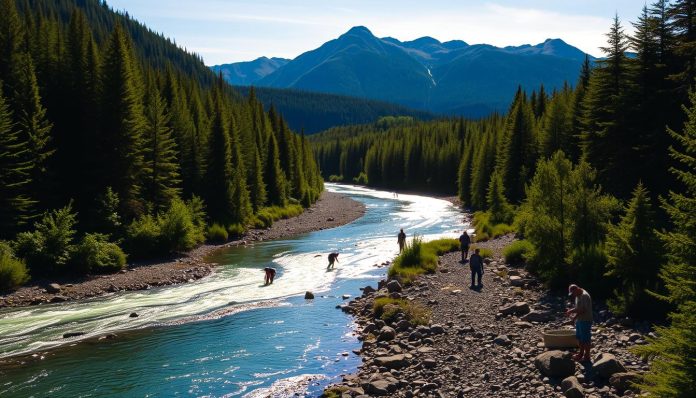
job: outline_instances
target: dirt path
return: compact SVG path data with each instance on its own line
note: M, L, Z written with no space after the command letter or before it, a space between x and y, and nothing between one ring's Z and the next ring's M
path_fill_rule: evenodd
M505 266L500 250L513 239L509 236L477 245L493 249L495 254L491 263L486 265L482 290L470 290L470 273L467 265L459 264L459 253L451 253L441 257L438 273L422 277L412 286L399 291L395 288L390 292L385 288L355 301L346 309L355 314L362 331L360 337L365 340L361 354L364 362L357 375L345 376L343 386L345 397L358 395L404 397L563 397L561 378L549 378L541 374L535 365L535 358L547 350L542 343L541 332L546 329L571 326L562 315L567 302L566 298L547 295L538 282L523 270ZM648 329L645 324L633 329L623 326L597 304L593 354L610 353L630 371L640 372L647 369L647 364L630 354L626 348L634 344L642 344ZM432 316L430 326L413 327L404 323L392 322L394 337L390 338L388 329L384 335L383 323L369 315L375 297L387 295L415 300L430 309ZM584 394L577 397L613 397L631 395L631 391L625 392L615 389L589 365L576 364L575 372ZM512 315L502 316L501 309L516 303L522 308L529 305L533 315ZM520 276L520 286L511 286L509 276Z
M89 276L81 279L47 280L37 281L5 296L0 296L0 308L24 306L89 298L124 290L144 290L153 287L189 282L205 277L214 271L214 264L206 263L206 257L215 251L227 247L246 244L246 242L279 239L308 232L336 227L352 222L364 214L365 208L363 204L344 195L325 191L316 203L299 216L288 219L276 221L271 228L251 230L240 239L221 245L203 245L177 258L162 262L134 264L129 264L121 273L99 276Z

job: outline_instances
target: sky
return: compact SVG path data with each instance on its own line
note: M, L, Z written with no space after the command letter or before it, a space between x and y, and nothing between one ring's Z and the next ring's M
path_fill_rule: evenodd
M633 32L631 22L636 20L644 4L641 0L494 0L490 1L446 0L360 0L354 1L320 0L107 0L108 4L117 10L124 11L150 28L174 40L181 46L202 56L206 65L211 65L252 60L262 56L293 58L341 35L354 26L364 25L379 37L393 37L406 42L426 35L444 41L459 39L471 44L485 43L500 46L542 43L546 38L559 38L594 56L602 56L600 49L606 42L605 34L609 29L613 16L617 13L627 33Z

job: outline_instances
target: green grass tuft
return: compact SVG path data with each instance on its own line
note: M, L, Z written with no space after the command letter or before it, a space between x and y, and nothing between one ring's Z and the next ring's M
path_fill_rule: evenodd
M388 276L398 278L403 284L410 284L419 275L429 273L434 273L437 267L438 256L460 249L458 240L445 238L424 243L420 236L414 236L410 244L408 243L401 254L396 258L389 270Z

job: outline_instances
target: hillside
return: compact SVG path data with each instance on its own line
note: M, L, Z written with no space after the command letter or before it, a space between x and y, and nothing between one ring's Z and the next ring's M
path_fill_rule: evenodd
M257 100L261 102L267 110L272 106L281 114L291 129L309 134L313 134L337 126L370 123L375 121L384 116L409 116L419 120L430 120L436 116L430 112L413 109L387 102L339 95L305 91L292 89L278 89L263 87L254 87L255 96ZM245 96L249 96L250 87L236 87Z

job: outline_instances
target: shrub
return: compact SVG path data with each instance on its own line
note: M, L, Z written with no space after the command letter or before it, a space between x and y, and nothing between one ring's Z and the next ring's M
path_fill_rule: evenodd
M73 239L75 234L76 214L72 212L71 204L61 209L45 213L41 220L35 223L35 230L31 232L25 232L18 234L14 245L16 255L25 259L27 265L32 273L46 272L52 273L66 265L70 260L74 251Z
M229 232L229 236L233 238L236 238L242 236L246 231L245 227L241 224L236 223L228 226L227 231Z
M367 173L361 172L358 176L353 178L353 182L360 185L367 185L368 183L368 178L366 174Z
M0 291L7 291L15 289L29 280L28 272L24 261L15 257L11 248L6 242L0 242Z
M109 273L119 271L125 266L126 260L126 256L119 246L113 242L109 242L107 236L102 234L86 234L78 246L71 262L77 272L84 273L92 272L93 273Z
M137 258L151 258L165 253L166 251L160 244L160 228L159 224L155 218L149 215L145 215L134 221L128 226L126 234L126 248L129 254Z
M503 223L495 224L491 222L491 216L489 212L475 212L473 220L473 224L476 231L475 241L485 241L492 239L514 232L514 227L508 224Z
M373 310L374 316L389 322L393 321L399 313L403 313L406 319L414 325L427 325L430 321L431 314L428 308L423 306L418 303L409 301L402 299L394 299L386 297L382 297L375 300L373 306Z
M329 182L342 182L344 178L343 177L342 175L332 175L330 176L329 177Z
M219 224L215 223L209 227L207 231L207 238L209 242L219 243L223 243L227 241L229 236L227 230Z
M493 256L493 251L487 248L480 248L479 251L479 255L483 258L492 258Z
M201 226L194 223L194 215L191 210L184 202L179 199L174 199L171 203L167 211L160 215L157 221L159 225L161 243L167 252L179 252L189 250L193 248L204 241L205 237L204 233L200 230Z
M503 250L503 254L505 258L506 263L516 265L526 262L528 258L530 258L534 251L534 247L531 242L524 240L515 241L509 245Z
M435 272L437 266L438 256L451 251L455 251L459 249L459 242L455 239L440 239L425 243L422 242L422 238L415 235L410 244L407 243L403 251L394 261L388 272L389 277L397 277L405 284L410 284L416 276L426 273L431 273Z

